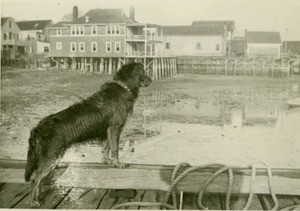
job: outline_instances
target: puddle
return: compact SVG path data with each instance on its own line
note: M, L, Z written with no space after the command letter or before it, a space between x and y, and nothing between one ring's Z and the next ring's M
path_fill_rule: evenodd
M132 145L130 149L124 152L124 159L131 163L168 164L173 165L185 161L193 163L196 165L213 162L218 162L235 165L247 164L256 160L262 160L276 167L300 167L300 162L298 158L300 147L298 143L300 139L299 122L300 124L300 107L291 107L287 104L287 100L291 98L300 98L299 84L293 84L284 88L271 88L234 91L223 90L219 98L217 92L211 92L212 96L208 100L203 97L196 98L192 98L188 96L183 96L179 93L154 93L143 100L144 113L153 113L154 117L146 122L147 127L155 126L161 128L160 132L137 142Z
M122 162L152 164L170 164L174 165L180 162L189 162L195 165L217 162L235 165L247 164L254 160L262 160L276 167L293 168L300 168L299 154L300 150L299 142L300 138L299 124L300 120L300 108L287 106L288 99L300 98L300 83L295 83L288 85L264 85L257 83L245 86L238 84L231 87L226 85L221 88L213 86L199 88L181 87L170 91L149 93L140 96L135 107L133 115L126 125L121 136L120 151L120 158ZM71 102L59 100L56 106L48 107L48 105L37 104L34 110L24 109L24 116L2 115L2 126L0 130L1 137L6 137L7 141L2 141L0 152L2 158L21 159L26 159L29 129L35 125L43 116L67 106ZM94 143L71 148L64 157L62 161L79 162L100 162L102 156L101 152L102 148ZM10 125L9 121L16 118L17 125ZM192 90L191 93L181 91ZM19 137L15 141L13 137Z

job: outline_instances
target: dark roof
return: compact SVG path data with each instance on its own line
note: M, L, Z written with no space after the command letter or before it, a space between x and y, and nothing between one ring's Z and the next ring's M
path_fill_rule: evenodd
M95 23L102 24L111 23L127 23L125 24L131 23L135 23L137 22L130 19L130 18L125 15L122 9L91 9L83 16L74 21L62 21L50 26L51 27L61 27L65 25L66 24L83 24L88 23L86 24ZM86 23L86 19L87 15L89 19Z
M3 26L3 24L11 17L1 17L1 26Z
M262 43L269 44L276 43L280 44L281 42L280 33L278 32L270 32L252 31L246 31L245 34L245 39L246 43Z
M22 21L16 22L20 29L21 30L43 30L47 25L52 23L52 21L50 20L32 20L28 21Z
M294 54L300 54L300 41L287 41L287 52L290 52ZM286 43L286 41L283 42L283 47L285 47Z
M88 16L89 18L89 22L94 23L133 23L135 22L125 15L122 9L92 9L88 11L85 16L78 19L77 22L81 22L85 23L85 17Z
M62 22L58 22L54 24L53 24L50 26L48 27L62 27L65 25L63 24L68 24L72 22L69 21L60 21Z
M198 25L199 26L222 26L222 28L225 24L226 26L228 31L232 31L235 30L235 22L231 20L221 21L212 21L214 20L207 21L197 20L192 22L192 26Z
M224 29L221 27L214 27L192 26L188 26L184 25L186 26L162 26L164 36L165 35L219 35L224 33Z

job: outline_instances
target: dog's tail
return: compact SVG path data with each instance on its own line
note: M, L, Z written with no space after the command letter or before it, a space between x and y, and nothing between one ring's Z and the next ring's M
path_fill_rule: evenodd
M25 181L28 182L29 182L33 173L37 168L38 164L38 160L36 154L36 144L37 140L36 133L33 129L30 134L29 141L29 147L27 155L27 162L25 170Z

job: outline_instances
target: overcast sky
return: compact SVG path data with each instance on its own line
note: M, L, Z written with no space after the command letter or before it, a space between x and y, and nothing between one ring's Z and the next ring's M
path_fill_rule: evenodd
M135 16L137 21L143 23L151 23L163 25L190 25L193 20L234 20L236 25L237 33L239 36L246 28L249 30L280 31L282 40L286 39L286 30L288 27L287 40L300 40L300 0L1 0L1 17L11 16L17 20L51 19L55 22L60 21L64 15L72 12L73 5L78 5L79 11L86 12L90 9L97 8L122 8L128 16L130 4L135 6Z

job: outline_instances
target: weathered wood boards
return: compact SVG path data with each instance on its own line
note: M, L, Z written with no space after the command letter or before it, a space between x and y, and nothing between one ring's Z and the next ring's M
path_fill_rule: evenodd
M43 200L40 208L45 209L109 209L118 204L126 202L162 202L165 196L166 192L157 190L137 190L132 200L125 197L111 197L111 190L70 187L43 186ZM29 187L27 184L4 184L0 189L1 193L0 198L0 208L30 208L30 194L28 193ZM225 194L215 193L206 193L202 199L202 204L211 210L218 210L225 209ZM270 210L275 205L270 195L255 194L250 207L249 210ZM300 196L276 195L280 206L277 208L282 209L291 206L300 205ZM183 192L182 209L199 209L198 204L198 199L197 194L187 193ZM230 199L230 209L237 210L241 210L247 202L248 194L233 194ZM122 209L158 209L160 207L130 206L128 207L122 207ZM178 201L177 208L179 208L179 199Z
M55 170L67 169L62 175L56 179L56 184L67 187L93 188L114 189L133 189L156 190L168 190L172 171L174 166L139 165L131 165L127 168L121 169L110 168L106 165L94 163L87 163L83 164L77 163L60 163L60 169ZM279 194L300 195L300 169L272 169L273 177L272 179L274 192ZM175 190L189 192L199 192L201 186L217 169L216 167L193 172L188 175L178 183ZM0 183L25 183L23 178L25 161L12 161L9 166L9 161L1 161L0 162ZM233 193L249 193L250 185L251 173L249 169L236 169L234 172ZM254 193L268 194L269 192L267 172L263 169L257 169L257 174L254 189ZM216 178L207 188L206 192L216 192L225 193L227 189L227 182L228 178L227 173L223 173Z
M255 59L235 58L226 58L220 57L220 58L191 56L187 57L176 57L179 74L180 73L188 73L209 74L236 75L248 75L260 77L290 77L290 67L289 63L285 62L278 62L274 60Z

